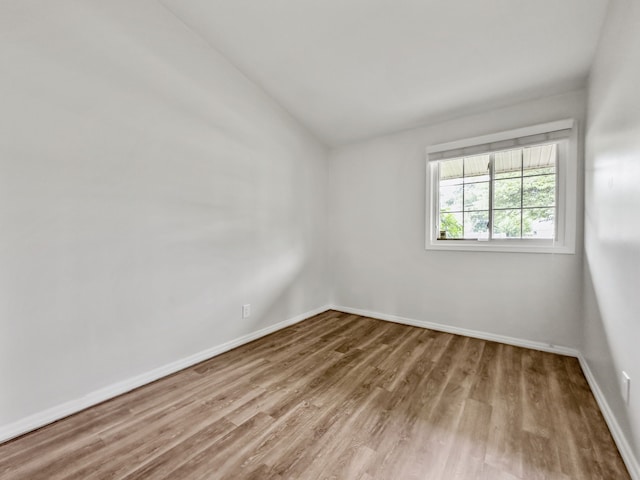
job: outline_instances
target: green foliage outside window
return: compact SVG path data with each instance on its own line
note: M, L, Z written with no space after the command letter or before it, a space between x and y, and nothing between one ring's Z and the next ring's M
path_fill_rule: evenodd
M510 238L530 237L535 235L534 223L541 222L550 222L554 220L555 210L555 175L545 175L529 176L494 180L494 189L493 234ZM462 204L462 184L459 190L449 195L446 201L441 204L440 223L440 230L445 230L448 238L469 238L469 232L488 232L487 211L465 211L465 217L450 211L459 209L455 206ZM464 199L465 208L470 205L484 204L488 205L485 191L475 188L466 188ZM464 218L466 231L463 227L462 218Z
M440 230L446 231L447 238L462 238L463 234L463 226L457 219L453 214L442 212L440 218Z

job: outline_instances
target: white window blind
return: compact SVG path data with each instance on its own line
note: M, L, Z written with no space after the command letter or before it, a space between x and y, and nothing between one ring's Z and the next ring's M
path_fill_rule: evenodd
M518 147L547 143L571 137L574 121L570 119L535 126L494 135L469 139L462 142L454 142L432 146L427 151L429 161L435 161L475 155L502 150L506 150Z

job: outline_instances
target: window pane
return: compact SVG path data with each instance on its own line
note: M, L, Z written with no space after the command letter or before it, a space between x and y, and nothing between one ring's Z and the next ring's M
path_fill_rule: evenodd
M521 209L513 209L511 210L502 210L494 211L493 218L493 238L521 238Z
M523 175L527 176L545 174L551 174L555 173L555 163L557 148L557 144L552 144L550 145L546 145L523 148Z
M448 242L447 247L456 243L464 250L466 245L479 244L476 240L497 241L491 246L499 250L509 250L503 245L546 245L555 250L556 244L549 240L557 239L558 203L562 198L558 196L559 167L565 162L565 149L561 140L550 140L559 143L536 144L532 142L547 142L549 137L542 135L533 135L493 144L446 152L443 156L460 155L459 157L439 160L429 166L429 182L435 181L433 196L428 201L429 211L439 215L437 219L432 218L429 223L436 219L439 230L435 237L450 240L470 240L466 242ZM476 154L461 154L461 152L481 152L486 148L496 148L488 153ZM436 200L439 205L431 205Z
M441 161L439 166L440 170L440 184L451 184L462 183L463 171L463 159L456 159L454 160Z
M448 186L440 186L440 211L463 211L463 206L462 200L463 198L463 185Z
M555 167L547 167L549 168L544 168L532 169L524 170L524 176L542 175L547 174L554 174L555 172Z
M494 186L494 208L521 208L521 177L512 179L496 180Z
M523 180L523 207L540 207L555 206L555 201L556 185L555 183L556 175L542 175L544 176L526 177Z
M532 238L550 239L555 238L555 208L535 208L533 209L527 209L523 210L523 237Z
M446 238L462 238L463 234L463 213L458 213L440 212L440 231L446 231Z
M494 167L495 179L519 177L521 176L522 162L522 148L513 150L498 152L495 154Z
M481 183L464 184L464 211L473 210L489 210L489 182L483 182Z
M464 238L472 239L481 238L488 238L488 233L489 211L476 211L472 212L464 212Z
M490 155L486 154L482 155L478 155L464 158L464 182L467 183L489 181L490 177L489 176L490 172L489 167L490 159Z

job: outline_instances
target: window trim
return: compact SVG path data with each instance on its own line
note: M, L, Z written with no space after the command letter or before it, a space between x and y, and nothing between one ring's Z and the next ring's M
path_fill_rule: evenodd
M577 127L573 118L466 139L430 146L426 150L426 171L425 250L498 252L575 254L577 190L577 166L578 160ZM568 138L544 141L539 143L558 143L556 218L556 239L505 239L479 240L438 240L438 200L436 196L438 189L438 160L429 160L430 154L504 141L534 135L551 133L560 130L571 130ZM517 147L493 148L492 153Z

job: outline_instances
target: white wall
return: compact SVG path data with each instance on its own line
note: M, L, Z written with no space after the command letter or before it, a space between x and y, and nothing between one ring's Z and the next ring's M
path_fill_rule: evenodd
M4 0L0 10L0 428L37 412L327 304L325 243L326 219L326 150L256 86L155 1ZM252 317L240 319L242 303L252 303Z
M585 285L583 354L638 461L640 457L640 186L640 16L640 3L635 0L613 0L590 79L586 148L585 217ZM630 404L625 405L621 398L621 370L626 370L632 379Z
M584 90L571 93L533 101L428 127L414 129L336 149L330 154L329 173L329 203L330 261L333 278L333 302L338 305L522 339L572 347L579 344L582 251L581 244L577 245L578 255L425 251L425 148L429 145L571 117L583 124L586 99ZM578 217L582 216L581 187ZM583 169L581 151L579 171ZM583 234L578 224L578 239Z

